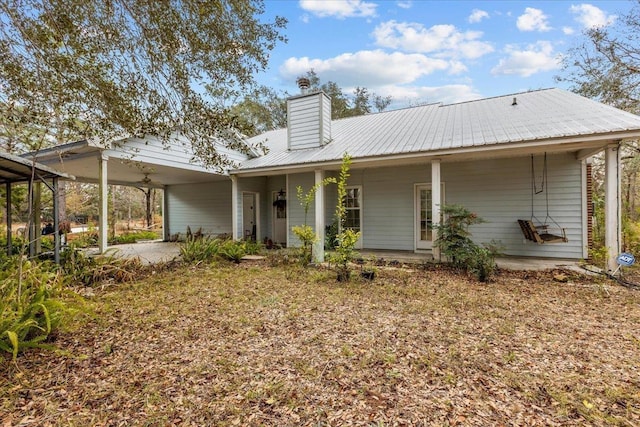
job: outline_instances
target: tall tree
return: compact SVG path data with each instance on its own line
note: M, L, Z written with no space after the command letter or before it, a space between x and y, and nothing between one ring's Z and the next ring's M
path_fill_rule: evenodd
M232 107L231 112L243 122L246 135L251 137L263 133L267 131L285 127L287 123L286 102L287 94L279 95L273 90L263 86L258 88L245 96L242 101Z
M370 92L367 88L359 87L355 89L352 97L346 94L343 90L336 82L330 81L322 83L316 72L312 69L306 73L305 77L310 80L310 90L321 90L327 94L331 99L332 113L332 119L336 119L367 114L371 112L374 108L379 112L384 111L390 104L392 99L390 96L386 97L382 97Z
M557 81L571 83L573 91L589 98L596 99L604 103L636 114L640 113L640 0L634 0L634 5L630 11L620 16L614 25L591 28L585 32L583 42L568 51L563 60L563 74L556 77ZM640 145L637 141L625 141L622 147L622 202L623 238L625 249L634 250L640 246L640 229L634 225L638 220L638 204L640 187L638 180ZM597 220L594 229L597 243L603 243L603 224L602 220L604 193L602 160L597 158L594 164L594 186L593 191Z
M0 102L19 115L28 114L28 122L49 130L55 116L57 126L67 129L82 123L81 136L109 143L126 136L156 135L166 140L178 130L190 141L196 156L211 167L224 167L230 161L209 142L217 137L231 149L248 150L241 136L240 122L230 113L226 103L251 87L254 82L253 75L267 66L268 51L285 38L278 33L287 23L282 17L266 23L258 19L264 11L263 0L221 0L211 1L177 0L0 0Z
M597 99L602 102L636 114L640 113L640 0L634 0L635 5L629 12L619 17L614 25L591 28L585 32L585 41L569 50L563 61L563 75L555 77L558 81L571 83L575 92L587 97Z

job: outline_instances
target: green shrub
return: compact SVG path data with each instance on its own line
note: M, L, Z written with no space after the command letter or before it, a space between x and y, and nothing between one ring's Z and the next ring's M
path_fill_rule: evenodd
M312 248L317 239L316 233L311 226L307 225L302 225L300 226L293 226L292 231L298 238L302 244L300 251L300 264L306 267L310 264L312 257Z
M248 240L243 242L244 249L247 255L258 255L262 250L264 246L264 245L258 242Z
M188 237L185 241L180 244L180 252L184 261L188 263L195 263L211 261L217 257L223 244L220 239L214 239L206 237L197 238L193 237Z
M65 304L58 298L62 290L62 280L60 274L40 263L25 261L15 257L4 260L0 277L0 350L12 353L14 360L21 351L27 348L38 347L48 347L46 341L49 336L56 331L67 310Z
M499 242L493 242L489 245L479 246L472 241L468 227L474 224L484 223L484 220L460 205L445 205L442 210L446 220L440 225L436 226L437 238L434 243L451 262L455 266L464 268L483 282L488 281L496 268L495 258L500 246Z
M336 181L337 189L337 201L335 213L335 217L338 224L338 232L335 238L335 252L332 256L332 261L336 263L337 277L337 281L348 281L350 278L350 269L349 265L354 259L356 253L354 249L360 236L360 232L346 227L346 209L345 202L347 194L346 188L351 161L351 157L345 153L342 160L341 169L339 177Z
M133 232L125 233L119 236L109 239L109 244L126 244L135 243L141 240L154 240L159 238L158 233L152 231L142 230Z
M240 263L241 259L246 255L245 246L245 242L229 240L223 243L220 248L219 254L224 258L228 260L236 263Z
M334 220L331 225L325 226L325 250L332 250L336 248L337 243L336 239L339 231L339 224L337 220Z

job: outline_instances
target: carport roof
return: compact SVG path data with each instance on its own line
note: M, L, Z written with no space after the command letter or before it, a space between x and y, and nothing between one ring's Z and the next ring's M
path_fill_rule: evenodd
M4 152L0 152L0 183L4 184L18 182L28 182L32 177L32 171L35 166L36 178L42 179L61 178L73 180L75 178L71 175L57 171L54 169L26 158Z

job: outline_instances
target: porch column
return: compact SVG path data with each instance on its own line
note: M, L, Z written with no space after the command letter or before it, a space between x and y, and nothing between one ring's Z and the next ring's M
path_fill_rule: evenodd
M58 200L59 192L59 183L58 178L52 178L53 208L53 226L54 234L53 232L54 240L54 262L59 265L60 261L60 255L61 237L59 227L60 227L59 220L59 198Z
M108 162L108 156L102 152L101 152L98 159L99 173L99 210L98 241L99 253L104 253L107 249L108 241L107 237L108 217L108 172L107 168Z
M286 208L286 247L289 248L290 246L290 218L290 202L289 202L292 193L289 190L289 174L285 174L285 188L287 201Z
M232 240L237 240L238 238L238 179L236 175L231 175L232 191L231 198L232 210L231 214L232 222Z
M169 214L168 193L167 188L165 185L163 188L163 203L162 207L163 227L163 241L171 241L171 233L169 224Z
M616 257L620 252L621 232L620 228L621 220L620 197L620 172L619 149L620 143L608 146L605 151L605 245L608 251L608 259L607 266L609 271L614 271L617 267Z
M11 193L12 187L10 182L6 182L6 214L7 236L7 255L11 256L13 252L12 247L12 211L11 207L12 207L11 201L12 195Z
M315 262L320 263L324 262L325 257L324 250L325 231L324 192L324 187L321 182L324 180L325 174L323 170L315 170L315 185L318 187L315 195L315 223L316 241L313 246L313 257Z
M33 191L33 237L32 237L35 250L32 256L42 253L42 223L41 219L42 213L42 184L37 177L34 182Z
M29 179L28 186L29 210L29 216L27 224L27 230L24 231L27 237L28 250L28 254L30 258L35 256L36 254L35 240L36 236L35 226L34 193L34 181Z
M441 221L441 167L439 159L436 159L431 162L431 181L432 203L432 220L433 232L432 236L434 243L437 238L437 226L439 226ZM432 253L434 260L441 261L440 250L434 245L432 249Z

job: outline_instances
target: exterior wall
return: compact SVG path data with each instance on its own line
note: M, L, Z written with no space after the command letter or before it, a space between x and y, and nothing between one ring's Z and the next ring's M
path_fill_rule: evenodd
M362 185L362 246L366 249L408 250L413 251L415 246L414 235L414 183L428 183L431 179L431 170L430 165L408 165L404 166L369 169L355 169L350 171L351 175L348 181L348 185Z
M549 213L566 231L569 242L541 245L525 240L516 219L529 219L531 215L531 157L525 157L451 163L441 163L445 204L461 204L487 221L471 228L473 239L479 243L499 240L503 244L507 255L570 258L578 259L583 257L584 240L582 226L583 222L582 193L583 180L581 163L570 154L548 155L548 174L545 189L549 198ZM415 184L425 184L431 182L431 169L429 164L379 168L352 169L348 185L362 185L362 237L363 249L415 250L415 203L414 198ZM302 184L306 191L313 185L313 173L289 175L289 194L295 194L295 187ZM535 215L541 222L546 220L546 192L534 196ZM298 203L289 203L290 227L304 223L304 214ZM326 190L327 226L332 222L335 203L335 191L331 194L331 184ZM536 183L540 189L543 170L543 157L537 156L535 160ZM313 226L313 205L308 216L308 223ZM291 236L291 246L300 245L295 236ZM559 230L550 228L549 233L558 234Z
M222 234L231 234L232 229L231 212L231 184L229 180L207 183L167 186L165 190L166 204L169 213L168 232L170 236L180 233L183 238L186 234L188 225L195 233L200 227L205 234L215 236Z
M583 224L583 211L582 188L583 182L581 162L575 159L571 153L548 156L548 179L543 192L534 196L534 212L539 221L533 223L545 222L546 213L546 198L548 194L550 216L566 230L568 243L538 244L525 240L515 220L531 218L531 158L529 157L456 164L442 164L442 172L447 203L461 204L488 221L472 227L473 239L479 242L488 242L493 239L500 240L506 247L505 253L509 255L547 257L571 258L578 259L583 257L583 248L588 243L584 241ZM542 156L535 156L536 185L540 190L544 164ZM549 233L560 234L559 230L550 221Z
M148 163L177 168L207 172L212 172L202 165L192 161L193 153L189 141L182 137L177 137L165 143L154 136L149 136L144 139L136 138L127 139L123 144L105 152L111 157L128 159L134 156L135 160ZM216 144L216 150L221 153L227 155L231 161L238 163L249 158L244 154L230 150L220 144Z
M291 150L319 147L331 139L331 105L330 100L324 93L320 92L315 94L290 98L287 102L288 118L288 145Z

